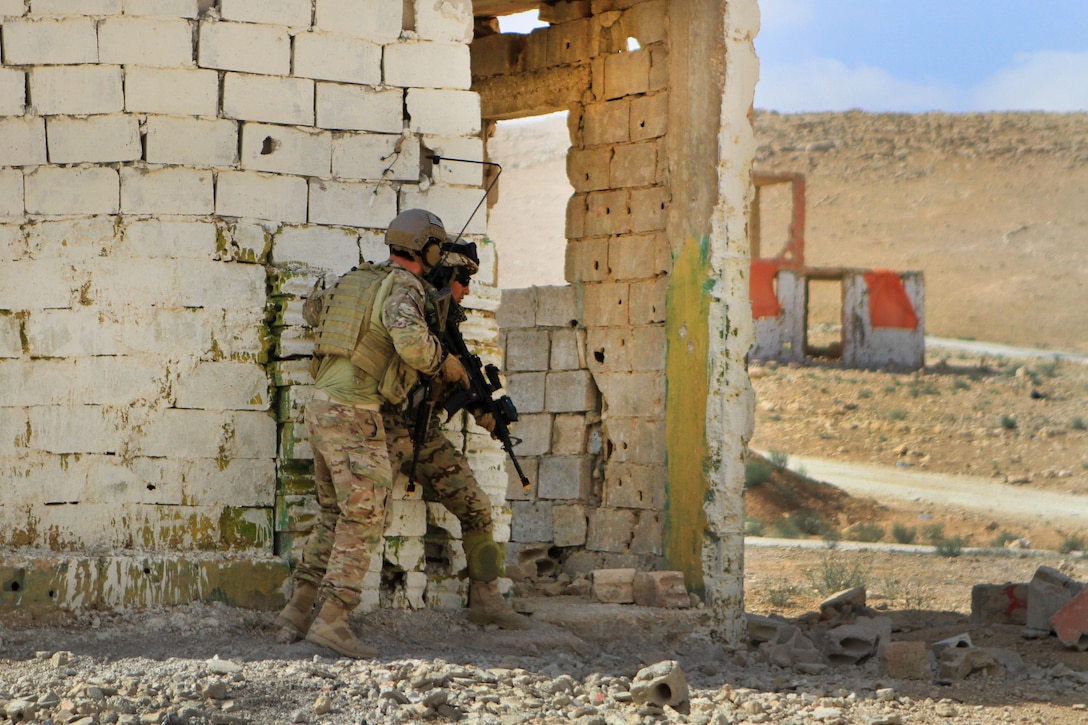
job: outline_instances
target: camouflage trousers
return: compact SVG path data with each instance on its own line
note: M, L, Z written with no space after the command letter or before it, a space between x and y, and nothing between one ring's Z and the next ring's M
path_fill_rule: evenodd
M386 502L393 483L383 421L380 413L353 406L315 400L306 406L305 418L315 466L315 490L320 509L312 530L306 539L295 574L296 581L305 581L318 586L323 597L334 597L350 610L357 606L361 596L362 579L369 567L371 555L380 549L386 514Z
M460 521L463 537L475 534L491 533L493 525L489 497L479 486L466 458L438 429L437 419L433 419L428 429L427 439L419 454L416 467L416 482L422 484L425 500L441 503ZM383 410L392 471L408 475L412 459L412 444L408 424L400 413Z

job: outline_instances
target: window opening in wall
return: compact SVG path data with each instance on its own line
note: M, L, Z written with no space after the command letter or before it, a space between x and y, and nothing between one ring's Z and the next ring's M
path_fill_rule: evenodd
M632 37L628 37L626 43L626 49L628 52L632 52L640 50L641 46L639 42L636 38Z
M833 279L814 279L810 277L806 281L807 292L805 354L811 356L841 359L843 350L842 307L843 286L841 277Z
M522 119L498 122L494 133L487 142L488 159L502 165L503 173L492 197L488 220L488 236L495 242L498 259L498 283L501 288L521 288L537 285L565 285L566 207L574 191L567 177L566 160L570 145L566 112Z
M498 17L500 32L506 33L515 33L528 34L534 29L540 27L546 27L549 25L539 20L539 10L532 10Z

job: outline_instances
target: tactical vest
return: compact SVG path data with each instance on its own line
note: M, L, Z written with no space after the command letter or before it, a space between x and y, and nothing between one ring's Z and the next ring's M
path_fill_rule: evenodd
M324 304L317 330L314 352L316 358L331 355L345 356L358 368L379 382L379 392L393 403L400 403L409 388L415 383L416 371L403 363L395 350L392 339L381 318L381 311L390 293L394 279L391 269L365 263L341 277L333 288L323 295Z

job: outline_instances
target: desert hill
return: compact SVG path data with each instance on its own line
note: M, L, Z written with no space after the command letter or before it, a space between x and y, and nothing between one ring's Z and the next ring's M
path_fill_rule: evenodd
M757 169L805 173L808 191L806 260L810 266L884 267L925 272L927 334L1088 353L1088 114L1001 113L979 114L875 114L856 112L784 115L766 112L756 113ZM564 116L556 115L533 122L503 123L488 147L504 167L498 203L492 210L490 229L501 256L500 285L506 287L563 283L563 228L566 202L571 192L565 176L565 153L569 145ZM764 251L776 252L775 229L785 241L786 197L767 193L764 204Z

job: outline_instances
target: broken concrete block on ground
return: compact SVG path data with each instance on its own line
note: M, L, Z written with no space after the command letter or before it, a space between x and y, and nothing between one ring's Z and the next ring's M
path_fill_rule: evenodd
M759 644L758 653L767 663L786 668L793 667L800 664L824 664L824 657L809 638L803 634L799 628L790 624L779 629L777 636L772 640Z
M1082 652L1088 651L1088 588L1085 588L1050 617L1050 623L1062 644Z
M935 642L932 648L935 656L940 661L945 650L952 648L967 648L974 647L969 634L964 633Z
M1023 666L1019 655L1011 651L997 648L969 647L948 647L941 653L939 671L941 679L962 680L976 674L992 677L1002 677L1019 672Z
M691 608L691 599L687 591L682 572L676 571L653 571L635 573L633 580L633 595L635 603L641 606L675 609Z
M789 621L782 617L777 615L766 616L746 613L748 640L754 645L773 640L777 638L780 629L790 625Z
M832 665L857 664L866 660L876 653L880 637L880 633L875 629L855 624L838 626L827 632L828 645L827 650L827 658Z
M681 711L686 711L689 699L689 688L684 674L678 662L674 660L666 660L640 670L632 681L630 689L632 699L636 702L644 704L648 703L661 707L668 706Z
M887 675L892 678L925 680L931 676L931 667L925 642L920 641L889 642L884 650L883 661Z
M867 592L864 587L855 587L838 592L819 604L819 619L828 623L833 626L839 624L851 624L858 615L867 616L874 612L866 606Z
M977 584L972 587L971 602L971 622L977 625L994 623L1026 625L1028 602L1028 583L1006 583L1004 584Z
M1026 629L1051 632L1050 618L1067 603L1082 591L1084 585L1075 581L1059 570L1048 566L1041 566L1036 570L1028 587L1028 604L1026 622Z
M619 569L598 569L592 572L591 578L592 582L591 595L595 602L625 604L634 603L633 583L636 571L632 568L621 568Z

